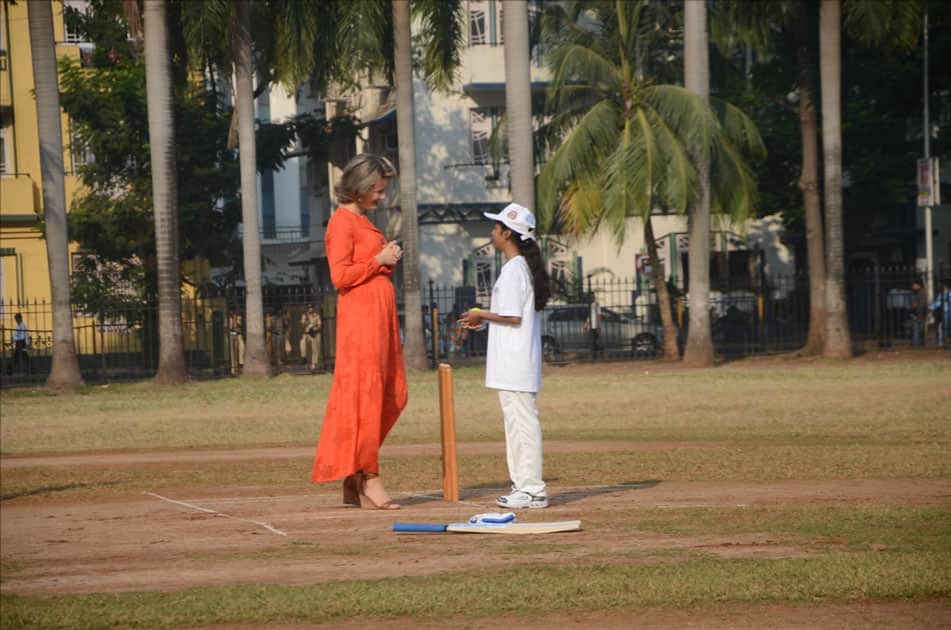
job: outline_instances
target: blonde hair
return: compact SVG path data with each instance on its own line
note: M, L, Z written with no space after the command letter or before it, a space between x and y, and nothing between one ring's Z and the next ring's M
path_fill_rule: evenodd
M355 203L360 195L370 191L380 178L388 179L396 176L396 170L390 161L384 157L374 154L364 153L356 156L347 163L335 188L335 194L339 203Z

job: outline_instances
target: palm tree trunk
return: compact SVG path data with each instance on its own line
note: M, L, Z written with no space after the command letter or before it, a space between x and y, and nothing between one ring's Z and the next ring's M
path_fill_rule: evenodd
M708 367L714 364L714 352L712 340L709 309L710 269L710 231L711 227L709 163L705 155L696 156L700 178L700 195L691 206L688 221L689 247L689 286L688 290L689 318L688 336L685 351L684 362L687 367ZM685 31L684 46L685 68L685 87L705 99L709 97L709 61L708 57L706 0L688 0L685 4Z
M409 1L393 0L392 5L393 18L395 79L397 99L397 129L399 141L399 172L401 223L403 247L404 313L404 358L408 366L415 369L424 369L428 367L423 331L422 308L419 279L419 238L416 187L415 122L411 35L411 21Z
M511 0L506 3L503 15L505 39L504 51L505 61L505 94L511 186L513 201L535 211L535 190L533 144L528 8L525 0Z
M851 343L846 311L843 244L842 203L841 134L841 4L839 0L823 0L820 11L820 58L824 167L824 184L826 219L826 261L827 265L826 294L827 319L824 355L831 358L851 358Z
M664 360L669 361L677 361L680 357L677 338L677 330L674 324L670 297L665 277L664 269L658 255L656 241L654 236L651 218L647 216L644 225L644 234L648 252L648 256L651 266L651 280L656 292L658 307L664 332Z
M252 74L252 41L250 31L250 6L248 0L237 0L235 6L236 18L232 34L235 65L235 106L237 110L242 212L244 273L246 296L246 343L242 376L265 376L270 374L270 365L265 348L262 288L261 253L257 195L257 176Z
M28 14L38 126L47 254L49 268L53 308L52 313L53 342L51 371L46 384L54 388L76 387L83 384L75 350L70 297L69 257L60 105L51 6L51 2L29 2Z
M796 27L796 38L800 96L799 111L802 150L801 175L799 185L802 192L805 215L806 239L809 271L810 309L808 333L806 343L801 352L807 355L821 354L824 348L826 320L825 293L826 272L825 261L825 248L818 180L819 157L813 61L808 32L810 1L800 0Z
M183 339L178 214L173 102L169 56L165 0L147 0L144 4L146 83L157 261L159 329L159 363L155 381L165 384L177 384L187 381Z

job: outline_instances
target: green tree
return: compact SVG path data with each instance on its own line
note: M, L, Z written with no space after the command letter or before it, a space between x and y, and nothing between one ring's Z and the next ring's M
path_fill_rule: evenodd
M587 12L546 16L549 27L561 33L548 55L554 74L548 104L553 116L545 131L552 152L539 177L539 210L544 228L557 222L563 230L580 235L603 226L612 231L619 246L623 241L628 217L638 217L643 221L665 333L665 358L677 359L676 336L662 268L657 256L650 216L656 207L682 213L701 194L697 158L708 164L711 172L711 201L714 209L741 220L751 212L756 203L756 183L742 156L744 152L759 155L765 152L760 136L747 116L732 105L714 99L710 104L682 87L656 83L652 77L667 70L652 60L651 34L663 30L647 10L654 8L647 2L618 2L592 4ZM564 24L556 29L553 24L562 19Z
M827 204L833 203L832 213L826 208L826 224L823 223L818 176L819 164L817 134L814 29L819 6L827 10L823 43L828 53L830 44L841 49L841 34L836 36L834 23L859 45L902 49L914 46L917 40L921 3L916 0L886 0L874 2L851 0L839 4L839 18L832 15L835 6L804 0L773 0L753 3L736 0L716 3L722 19L714 21L721 31L718 41L722 46L731 35L753 45L763 52L775 53L784 30L792 30L792 39L798 70L797 91L802 151L800 186L803 196L810 279L810 320L807 341L802 351L811 354L829 351L833 357L851 355L844 292L844 208L842 196L842 140L840 81L841 77L841 53L830 52L822 65L824 90L828 81L831 112L823 112L823 140L828 160L824 190ZM863 167L848 169L858 191L876 190L868 199L881 204L881 174L859 181ZM870 80L861 85L854 77L845 76L845 83L852 86L850 93L867 95L873 87ZM901 78L904 72L883 72L878 59L874 82L882 84L882 77ZM834 315L826 316L825 302L830 294L836 301ZM869 109L860 97L854 100L857 113ZM827 344L824 336L831 326L837 336ZM827 265L835 265L835 278L826 274ZM885 159L869 159L864 161L881 165L889 156L881 156ZM838 234L838 243L830 242L830 228ZM775 63L763 72L775 72ZM849 124L856 124L856 116L850 116ZM867 127L860 135L869 136ZM881 136L875 136L876 146ZM869 151L855 151L866 155Z
M811 11L814 3L809 0L776 0L752 3L739 0L715 3L714 31L718 34L713 38L725 52L729 53L734 38L756 48L762 54L768 54L777 48L777 41L784 42L783 29L792 29L797 71L796 83L801 150L800 175L798 185L802 198L808 259L810 315L806 342L801 352L807 355L819 354L823 352L826 326L825 292L826 288L825 237L820 196L818 133L813 22Z
M28 6L28 16L39 134L45 233L52 297L53 350L51 371L46 383L51 387L58 388L74 387L83 383L75 350L70 295L68 236L64 176L61 113L53 33L52 10L50 2L31 2Z
M89 154L94 157L77 170L84 185L82 194L72 201L69 230L82 251L94 253L100 260L142 268L146 273L136 274L136 289L144 300L154 296L157 288L155 223L152 211L152 184L147 120L145 67L141 57L131 56L89 69L67 58L61 60L62 102L73 127L73 155ZM231 244L237 219L237 169L234 157L226 146L228 119L217 112L212 97L200 86L193 85L175 95L176 159L180 221L180 248L184 259L207 258L213 265L227 265L234 261Z
M183 4L182 27L193 65L215 69L219 78L234 77L236 115L233 126L237 131L240 163L244 274L246 293L247 348L243 373L251 377L271 372L265 349L261 273L260 239L256 187L257 164L253 99L277 83L295 91L305 79L319 92L332 78L349 82L379 58L372 53L382 49L373 31L374 21L360 22L367 12L379 15L380 2L350 2L343 0L327 0L318 3L295 0L208 0Z

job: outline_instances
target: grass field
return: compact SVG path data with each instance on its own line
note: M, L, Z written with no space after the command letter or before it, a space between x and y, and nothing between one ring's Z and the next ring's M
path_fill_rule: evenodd
M649 363L547 367L540 401L552 508L519 515L525 521L582 519L583 532L529 537L392 534L391 521L449 522L494 509L492 499L508 483L497 398L482 386L483 370L471 367L454 372L462 503L442 502L436 374L410 373L410 404L382 452L383 475L405 508L397 514L339 508L338 487L307 482L330 376L284 376L264 381L223 380L165 389L148 383L89 388L66 396L26 390L3 391L0 430L0 590L2 627L168 627L301 625L471 627L502 623L515 627L628 627L635 614L649 627L801 627L933 627L951 624L951 362L948 353L866 356L847 363L783 359L746 360L698 372Z

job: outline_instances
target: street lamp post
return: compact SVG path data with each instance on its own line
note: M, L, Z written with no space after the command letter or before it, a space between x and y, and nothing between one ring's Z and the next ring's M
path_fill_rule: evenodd
M929 75L928 6L925 2L923 25L924 67L924 157L929 165L929 173L933 180L930 186L941 185L935 181L930 163L930 133L929 110ZM934 256L933 248L932 205L930 201L924 208L925 222L926 278L926 291L929 304L934 301L934 268L933 264Z

